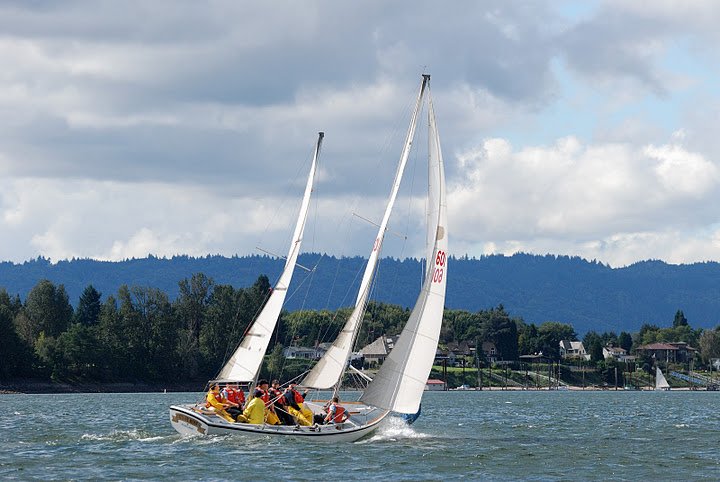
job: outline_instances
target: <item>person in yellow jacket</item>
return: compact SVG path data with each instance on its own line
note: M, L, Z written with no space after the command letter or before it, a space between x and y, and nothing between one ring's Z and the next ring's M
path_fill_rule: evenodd
M219 386L216 382L210 388L206 396L206 408L212 408L215 413L219 416L230 422L235 422L235 419L227 410L231 405L222 397Z
M257 389L254 393L254 397L246 406L242 414L238 416L237 421L240 422L254 424L261 424L265 423L265 404L262 398L263 393L262 390Z
M265 404L266 409L265 416L266 423L273 425L277 425L281 424L280 420L275 411L274 400L272 399L270 394L268 380L262 379L258 382L257 387L262 393L261 397Z

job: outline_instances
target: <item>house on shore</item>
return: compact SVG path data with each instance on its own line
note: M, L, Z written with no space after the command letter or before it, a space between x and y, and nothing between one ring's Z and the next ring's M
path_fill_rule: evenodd
M321 358L327 350L319 347L312 348L310 347L290 346L285 348L283 352L285 358L292 359L302 359L317 360Z
M399 336L391 336L383 335L361 349L359 355L363 357L365 362L371 366L381 364L386 358L396 343Z
M561 340L559 343L559 351L561 358L566 359L577 359L590 360L590 356L587 352L582 342L580 341Z
M444 391L445 389L445 382L441 380L435 379L428 379L426 383L425 390L428 391Z
M665 362L683 363L692 360L695 356L697 349L690 347L686 342L672 342L664 343L653 343L640 346L635 350L638 356L646 357Z
M481 346L481 350L486 360L490 363L496 363L501 360L502 360L502 356L496 346L494 342L488 341L484 341Z
M611 344L603 347L603 356L605 360L616 360L622 362L633 362L636 360L636 356L630 354L624 349L620 347L616 347Z

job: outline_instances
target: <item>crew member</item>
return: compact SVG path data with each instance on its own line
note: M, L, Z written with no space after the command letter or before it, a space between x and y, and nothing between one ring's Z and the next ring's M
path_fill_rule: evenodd
M218 383L213 383L210 388L206 396L206 408L212 408L216 414L222 417L229 422L235 422L237 414L232 416L229 410L233 409L237 410L237 408L231 406L222 396Z
M307 392L306 390L302 395L296 389L296 384L291 384L285 391L283 396L287 410L296 420L299 425L310 426L313 422L313 413L304 404L304 399Z
M259 380L257 385L259 390L261 391L261 397L265 405L266 409L266 422L271 425L277 425L281 424L280 420L275 412L275 409L270 396L269 388L269 384L266 379Z
M237 383L232 383L227 385L221 392L224 398L234 406L238 408L241 412L243 410L245 402L245 395L243 390L239 387Z
M265 421L265 405L262 396L263 394L261 389L255 389L254 396L246 406L242 414L238 416L238 422L254 424L263 424Z
M334 423L335 424L341 424L349 418L349 414L347 410L339 404L339 398L335 395L327 408L327 414L324 419L324 424Z
M283 392L278 379L273 380L269 390L270 396L274 406L275 413L283 425L293 425L294 423L292 416L287 411L285 404L285 399L283 396Z

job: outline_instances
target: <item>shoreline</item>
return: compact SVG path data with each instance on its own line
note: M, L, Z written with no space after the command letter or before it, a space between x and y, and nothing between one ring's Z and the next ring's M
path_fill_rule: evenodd
M94 393L152 393L193 392L204 391L205 382L169 383L159 383L155 384L147 383L118 382L112 383L80 383L76 384L38 380L15 380L0 382L0 395L7 394L51 394Z
M85 383L75 384L37 380L17 380L6 382L0 382L0 395L9 394L70 394L93 393L162 393L185 392L204 392L204 382L195 382L160 384L122 382L110 383ZM583 392L614 391L621 392L656 391L650 387L643 387L639 389L629 390L623 388L591 386L591 387L569 386L559 389L543 387L539 388L509 387L485 387L481 389L473 388L462 389L456 388L445 390L426 390L430 391L465 392L500 391L541 392L560 392L564 391ZM704 388L695 389L688 387L671 388L671 391L705 391Z

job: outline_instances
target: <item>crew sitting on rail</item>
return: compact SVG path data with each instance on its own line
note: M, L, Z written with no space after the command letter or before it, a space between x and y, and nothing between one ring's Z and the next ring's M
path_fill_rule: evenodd
M327 414L324 418L323 423L326 424L330 424L331 423L339 425L346 421L350 416L348 411L343 407L339 403L339 398L336 396L334 396L330 404L326 408Z
M245 395L243 390L239 387L237 383L230 383L222 390L221 395L240 410L243 410L245 402Z
M274 405L275 412L283 425L294 425L295 423L292 416L287 412L287 408L285 405L285 399L283 396L283 392L278 379L273 380L269 391L271 399Z
M266 409L266 423L272 425L278 425L282 423L275 412L275 408L271 399L269 389L269 384L266 379L259 380L257 385L258 389L262 392L261 397L265 405Z
M222 396L218 383L213 383L210 388L206 396L206 408L212 408L216 414L222 417L229 422L234 422L241 413L239 409L231 404L229 401Z
M304 399L307 394L307 389L302 395L295 389L296 385L291 383L283 395L286 409L295 419L298 425L309 426L313 424L313 412L304 405Z
M237 417L237 421L240 422L252 424L263 424L265 421L265 404L262 398L263 392L259 389L255 389L254 396L246 406L242 414Z

